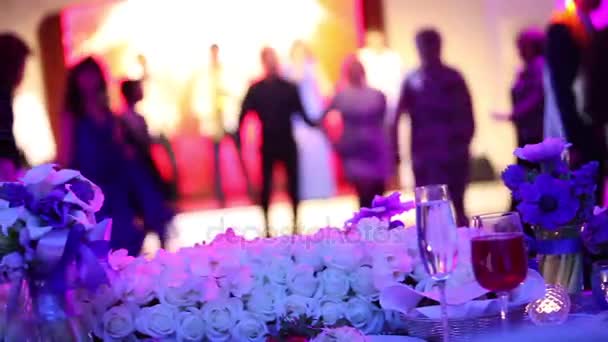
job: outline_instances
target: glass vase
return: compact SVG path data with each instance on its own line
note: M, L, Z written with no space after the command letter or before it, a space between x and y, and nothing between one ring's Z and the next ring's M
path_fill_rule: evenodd
M51 289L45 281L34 280L29 278L12 284L8 300L5 322L4 342L22 341L27 342L69 342L92 341L89 332L85 331L74 316L70 314L72 309L68 306L67 291L58 291Z
M601 261L597 261L593 264L592 269L591 281L592 285L592 293L596 303L600 309L604 310L608 310L608 260Z
M583 275L583 253L581 236L582 225L570 225L551 230L540 227L535 227L536 242L535 244L539 270L547 284L562 286L570 294L577 294L582 291L584 282Z

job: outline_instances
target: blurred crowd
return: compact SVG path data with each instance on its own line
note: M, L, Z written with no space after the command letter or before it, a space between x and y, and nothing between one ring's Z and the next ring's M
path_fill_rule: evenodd
M343 63L342 76L328 100L322 95L325 81L319 75L313 54L303 41L294 42L288 65L282 65L274 49L266 46L259 55L264 74L246 90L239 108L228 109L222 78L231 67L222 65L217 44L210 47L207 89L211 94L203 105L212 116L216 194L223 201L219 143L226 138L232 139L239 150L239 165L246 177L249 194L255 202L261 204L266 220L272 191L272 169L279 163L285 166L295 228L299 203L303 192L334 188L329 159L328 134L323 123L329 115L339 115L344 128L333 148L340 157L347 180L354 186L361 207L369 207L375 194L385 193L390 178L396 174L401 160L411 167L417 185L448 184L460 226L468 223L464 202L471 166L470 146L475 130L474 114L471 96L464 77L456 66L447 65L442 59L442 36L435 28L423 28L414 37L421 64L403 78L399 69L399 57L386 44L381 32L368 32L366 47L346 58ZM77 169L102 188L106 196L102 215L113 217L112 248L127 248L131 254L139 254L146 231L156 232L164 245L168 226L174 215L175 185L160 174L150 153L152 145L160 142L148 132L145 119L135 108L144 96L142 85L146 78L124 80L120 86L125 110L115 114L110 108L106 76L98 61L88 56L70 68L67 76L64 105L64 132L68 132L70 151L60 151L63 166ZM608 32L594 29L588 15L599 6L601 0L576 0L577 10L560 13L553 18L546 31L531 28L523 30L515 39L522 65L515 75L511 90L512 112L494 114L495 120L509 120L515 125L518 146L540 142L545 137L562 136L572 143L570 161L577 165L592 160L604 161L606 154L604 129L608 113L608 58ZM13 116L12 101L14 93L21 80L30 48L16 36L8 33L0 36L0 170L3 180L14 180L25 165L12 133ZM262 182L259 197L248 176L241 149L241 134L244 118L253 112L261 122L262 140L261 156ZM402 115L408 115L411 126L409 155L399 156L397 125ZM239 120L235 131L226 130L225 115L228 110L239 111ZM318 144L314 149L302 150L301 144Z

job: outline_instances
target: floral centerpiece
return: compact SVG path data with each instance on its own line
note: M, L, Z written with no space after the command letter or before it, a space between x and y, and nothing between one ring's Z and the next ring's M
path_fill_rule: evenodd
M547 283L563 285L570 293L582 290L582 243L580 237L582 226L592 217L595 200L596 180L598 173L598 162L592 162L584 165L577 170L571 171L565 159L570 144L559 138L549 138L539 144L529 145L515 150L515 156L538 166L533 168L517 165L511 165L503 172L502 177L505 184L511 191L514 200L518 202L517 209L520 213L523 221L534 228L536 237L534 248L538 254L539 268Z
M124 340L201 341L294 341L311 340L316 337L318 341L340 341L342 336L368 335L389 331L403 331L405 327L401 314L417 307L435 304L432 281L420 262L415 229L407 228L394 217L415 206L410 202L402 203L398 193L387 197L378 197L371 208L362 210L349 220L344 229L324 228L312 235L247 240L229 230L209 243L181 249L173 254L160 250L153 259L129 257L125 251L115 251L108 256L110 284L103 285L94 293L83 291L79 297L79 306L95 336L104 341ZM476 284L468 254L470 242L463 228L459 266L448 284L448 293L459 294L461 288ZM396 296L409 302L393 300L394 288L410 290L406 297ZM488 293L477 285L472 298L460 298L460 304ZM326 332L325 328L342 328Z
M70 316L66 306L66 294L69 288L84 287L94 290L99 284L107 282L106 271L98 259L106 256L109 249L106 239L111 221L96 222L95 213L102 207L103 195L97 186L74 170L57 170L55 166L48 164L31 169L19 182L0 183L0 281L9 284L5 338L7 340L25 340L29 337L38 338L45 335L45 340L52 341L59 340L70 341L67 325ZM33 325L24 328L23 324Z

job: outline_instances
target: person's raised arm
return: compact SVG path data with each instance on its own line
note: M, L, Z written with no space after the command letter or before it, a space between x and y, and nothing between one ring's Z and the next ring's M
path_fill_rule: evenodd
M529 90L525 94L521 94L521 99L514 104L510 118L513 121L517 121L533 115L537 115L539 111L542 111L542 107L544 103L544 93L542 77L542 66L539 62L538 65L534 65L532 66Z
M299 114L302 118L309 126L314 127L318 126L318 122L313 121L310 116L306 111L304 107L300 96L297 87L292 85L290 92L290 101L291 113L295 113Z
M240 130L245 117L248 112L257 110L256 109L255 101L255 97L252 90L251 86L247 91L247 92L242 102L239 117L239 126L238 124L239 130Z

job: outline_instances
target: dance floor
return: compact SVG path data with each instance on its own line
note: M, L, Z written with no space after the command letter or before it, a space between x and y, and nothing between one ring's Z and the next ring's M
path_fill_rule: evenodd
M256 206L245 205L223 209L204 209L210 206L202 202L199 209L194 208L190 205L189 210L178 214L173 223L168 249L174 250L183 247L211 240L218 234L230 227L234 228L235 232L249 238L254 238L263 234L262 225L263 219L261 210ZM340 196L329 199L304 201L301 206L300 211L299 233L313 233L319 228L328 226L341 227L346 219L351 217L356 208L356 198L352 196ZM481 213L493 212L506 210L509 205L509 192L500 182L482 183L471 185L466 195L466 202L467 210L470 215ZM282 198L278 198L271 207L270 218L271 234L274 236L292 234L292 230L288 227L291 220L291 213L288 203ZM146 240L144 247L144 254L152 254L159 248L155 236L149 235ZM405 215L402 219L408 223L414 223L414 212ZM411 199L413 195L411 191L404 194L404 199Z

